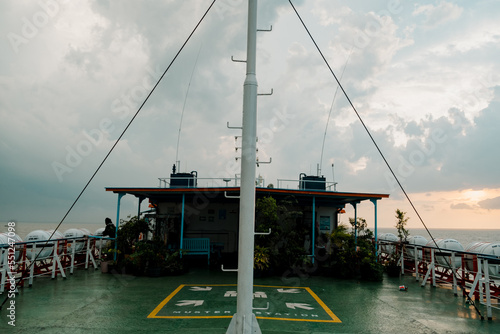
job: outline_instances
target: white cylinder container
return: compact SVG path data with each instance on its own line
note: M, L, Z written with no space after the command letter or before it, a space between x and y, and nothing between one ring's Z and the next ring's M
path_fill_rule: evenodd
M54 230L48 230L46 231L50 237L51 235L50 240L56 240L65 239L64 234L61 232L57 230L54 233ZM58 253L59 255L62 254L64 247L64 246L61 242L58 247Z
M1 233L3 234L0 234L0 245L8 245L8 238L5 233Z
M95 244L97 248L102 249L102 248L106 243L108 241L100 239L96 239L96 243ZM103 233L105 229L104 227L97 229L93 235L96 236L103 236Z
M439 252L439 251L447 253L451 251L464 251L464 247L457 240L453 239L434 239L440 249L435 249L435 252ZM442 266L452 268L452 259L451 255L449 256L436 256L435 260L438 264ZM461 267L461 254L455 254L454 268L457 269ZM426 246L432 247L436 247L435 243L431 240Z
M496 256L494 257L500 256L500 242L475 242L467 245L465 251L478 254ZM490 275L500 276L500 265L494 264L488 264L488 271ZM466 259L465 264L467 269L471 271L475 271L473 260L473 255L469 254L466 254Z
M84 235L83 231L79 229L73 228L74 229L69 229L64 232L63 234L64 238L79 238L84 236Z
M393 254L395 252L396 246L393 244L398 242L399 240L397 236L392 233L385 233L380 236L379 240L382 242L381 247L382 252L389 254Z
M49 240L50 234L46 231L40 230L36 230L31 232L26 235L25 240L27 242L36 242L36 248L32 248L31 245L28 245L27 256L28 260L31 260L35 258L39 259L43 259L51 256L53 251L53 246L47 246L42 249L42 244Z
M92 234L88 229L84 228L79 228L80 232L81 230L83 234L85 236L93 235Z
M4 245L4 246L0 248L0 268L2 267L5 259L7 255L8 249L8 237L4 234L0 234L0 245Z
M490 243L487 245L482 249L482 253L485 255L500 256L500 242L496 242L494 243ZM489 264L488 266L490 274L498 277L500 274L500 265L494 264Z
M65 238L63 233L60 233L62 232L56 230L54 233L54 230L46 230L47 234L48 232L50 237L51 234L53 236L49 239L52 240L64 239Z
M379 245L380 245L380 243L380 242L385 235L385 233L378 233L377 236L377 241ZM382 250L381 246L380 246L379 247L379 252L383 251Z
M467 244L464 251L472 253L480 254L480 250L488 243L486 242L472 242L468 244ZM475 257L471 254L466 254L465 257L465 268L470 271L474 271L478 268L474 269L474 263L473 258Z
M98 229L97 229L93 235L98 236L102 236L105 229L105 227L103 227Z
M20 244L19 246L15 246L16 251L15 252L15 260L16 262L20 260L22 247ZM22 238L19 235L15 234L14 237L16 243L18 243L23 242ZM8 236L8 235L6 232L5 234Z
M420 248L416 253L415 251L415 247L413 246L424 246L428 244L428 240L425 237L417 235L418 236L410 236L408 239L407 252L410 258L415 259L416 255L418 260L422 259L422 251Z
M67 230L63 233L64 237L69 239L72 238L83 238L84 236L84 232L80 229L72 228L74 229L69 229ZM74 250L72 250L73 245L75 245L75 252L78 252L82 250L85 244L84 240L80 240L76 239L78 240L68 240L68 253L70 253Z
M0 234L0 245L3 244L8 245L3 248L2 249L4 253L0 253L0 265L2 265L9 248L9 235L8 233L4 233ZM22 246L15 246L15 262L18 262L20 258L21 254L20 247ZM23 241L21 237L15 233L12 238L12 233L10 237L10 239L14 239L15 243L21 242Z

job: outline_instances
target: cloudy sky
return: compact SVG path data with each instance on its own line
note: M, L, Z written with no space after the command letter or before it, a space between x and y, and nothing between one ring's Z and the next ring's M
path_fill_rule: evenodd
M297 0L293 1L336 74L340 77L348 94L429 228L498 228L500 223L500 130L500 3L492 0L462 1L378 1ZM59 222L198 21L212 1L206 0L113 1L5 0L0 6L0 221ZM167 177L178 156L181 171L198 171L199 178L232 177L240 170L235 162L238 131L225 126L240 126L245 65L230 60L246 58L246 0L218 0L67 219L68 222L103 222L105 216L116 217L116 195L104 191L104 187L157 187L159 177ZM274 95L258 97L259 160L273 162L256 170L269 183L277 184L277 179L297 179L300 173L316 174L318 164L329 182L334 176L339 191L390 193L390 199L379 202L379 226L395 226L394 211L398 208L408 212L410 227L421 226L344 96L336 92L337 84L286 0L260 0L259 27L273 31L259 33L257 73L260 93L274 91ZM136 212L136 199L128 195L122 199L122 216ZM361 204L359 214L373 224L373 204ZM351 206L342 220L353 215Z

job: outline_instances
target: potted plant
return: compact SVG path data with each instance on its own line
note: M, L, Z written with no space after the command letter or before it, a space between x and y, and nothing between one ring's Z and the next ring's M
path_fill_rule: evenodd
M398 232L398 236L400 241L400 243L406 243L408 235L409 235L409 230L406 229L406 225L409 218L405 217L406 213L407 212L403 212L397 208L396 213L397 222L396 224L396 228Z
M256 244L254 251L254 276L257 277L261 277L268 272L270 265L270 263L269 248L257 245Z
M124 265L126 273L136 276L140 276L144 275L146 268L146 262L144 252L139 244L139 250L135 245L133 248L133 253L125 255L124 260Z
M405 217L406 213L398 209L397 208L395 217L398 219L395 226L398 232L399 241L399 245L396 245L394 252L390 255L388 260L386 264L386 271L388 275L392 277L396 277L404 273L401 266L402 264L400 260L402 250L407 242L407 238L410 232L406 229L406 225L409 218Z
M165 257L164 253L161 246L158 242L152 241L141 241L136 243L132 254L129 256L132 267L132 271L137 275L146 274L149 276L154 276L156 277L161 275L161 270Z
M106 261L102 260L100 263L101 272L104 273L108 273L109 269L108 261Z
M151 244L152 248L147 251L145 255L147 266L146 272L147 276L152 277L157 277L162 276L164 263L165 263L166 251L162 250L162 247L157 247L157 245Z
M166 253L165 262L164 260L163 267L163 273L166 275L179 275L184 273L186 269L185 264L182 257L181 256L181 250L177 250L175 251L170 251Z
M128 221L122 220L120 223L118 232L117 236L118 248L123 254L131 254L134 252L134 248L136 244L141 242L140 237L141 233L147 236L150 231L149 223L146 220L137 218L137 216L133 216Z
M395 252L391 254L388 260L385 265L385 270L390 277L398 277L401 272L401 267L399 263L399 257L398 252L395 251Z
M103 253L100 265L101 267L101 272L104 273L111 273L113 269L117 268L116 267L117 261L113 259L115 258L115 252L117 256L121 253L119 250L115 250L114 248L110 248L103 252Z

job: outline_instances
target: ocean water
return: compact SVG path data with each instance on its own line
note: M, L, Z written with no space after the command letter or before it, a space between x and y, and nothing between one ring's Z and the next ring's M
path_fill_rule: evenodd
M465 248L469 243L476 242L500 242L500 229L481 229L477 230L469 229L429 229L433 237L436 239L440 238L445 239L454 239L460 242ZM17 233L23 240L28 233L35 230L52 230L57 227L57 223L31 223L17 222L15 228ZM104 223L63 223L58 230L62 233L71 228L85 228L93 233L98 229L105 226ZM426 230L422 228L409 228L410 236L423 236L430 242L431 238ZM397 235L397 230L394 228L378 228L378 233L392 233ZM0 222L0 232L7 232L7 222Z
M470 229L433 229L429 228L430 233L434 239L454 239L461 243L464 248L470 243L475 242L500 242L500 229L476 229L478 230ZM432 240L427 231L423 228L409 228L409 236L420 236L425 237L428 241ZM394 233L397 237L397 232L396 228L379 228L377 233Z

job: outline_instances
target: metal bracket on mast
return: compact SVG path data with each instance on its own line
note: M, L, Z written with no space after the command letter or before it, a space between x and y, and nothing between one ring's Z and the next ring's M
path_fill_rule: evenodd
M236 272L239 270L237 269L224 269L224 267L225 266L221 265L221 270L224 272Z
M272 162L272 158L270 156L269 161L260 161L257 159L256 163L258 168L260 164L270 164Z
M235 199L239 199L240 197L239 195L235 196L228 195L226 191L224 193L225 198L229 198L229 199L233 198Z
M272 30L272 25L268 28L270 29L257 29L258 32L271 32Z
M231 60L234 62L239 62L244 63L248 62L246 60L242 60L234 59L234 56L231 56Z
M271 233L271 228L269 228L268 232L256 232L253 234L258 235L270 235Z
M252 307L254 311L255 310L268 310L269 308L269 302L267 302L267 306L264 308L260 308Z
M256 95L260 96L269 96L273 95L273 90L272 87L270 93L260 93Z
M229 120L227 123L227 128L232 129L240 129L241 131L242 127L233 127L229 125Z

